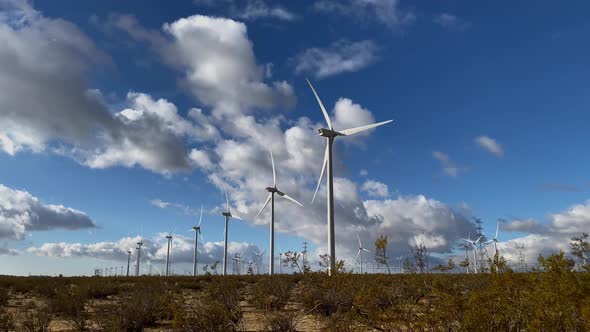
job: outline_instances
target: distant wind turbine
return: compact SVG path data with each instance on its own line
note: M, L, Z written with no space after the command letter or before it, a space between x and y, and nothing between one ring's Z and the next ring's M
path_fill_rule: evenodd
M270 149L270 153L273 175L273 183L272 187L266 187L266 191L270 193L269 194L263 206L257 214L255 218L259 216L266 207L270 201L271 203L271 210L270 233L270 238L269 261L269 275L274 275L274 209L274 195L275 193L282 197L287 199L297 204L302 207L304 206L293 198L281 191L277 189L276 178L276 173L273 155Z
M224 247L223 268L223 275L225 276L227 273L227 249L228 229L228 225L230 218L238 219L241 220L241 218L235 215L232 215L231 210L230 212L229 200L228 196L227 191L224 186L224 191L226 199L226 210L222 214L225 218L224 239Z
M312 201L314 201L320 186L327 165L327 200L328 238L328 244L330 252L330 264L328 272L330 276L335 273L336 269L335 241L334 218L333 178L332 159L332 148L334 140L337 136L348 136L392 122L394 120L389 120L377 123L348 129L337 131L333 128L329 115L314 88L309 80L307 81L320 107L329 128L322 128L318 129L319 135L326 138L326 148L319 180Z
M202 239L201 230L200 226L201 227L203 212L203 207L201 206L199 222L197 226L192 227L192 229L188 231L195 231L194 253L193 262L193 276L197 276L197 268L198 242L198 238L200 235Z
M370 253L372 252L363 247L359 236L357 233L357 237L358 243L359 245L357 254L355 259L356 261L359 257L360 254L360 274L364 273L363 272L362 266L363 262L363 257L362 252L364 251Z
M469 234L468 239L463 239L461 240L465 241L473 246L474 252L474 270L476 274L478 273L477 262L477 245L483 236L482 234L476 241L471 240Z
M494 243L494 250L495 248L494 255L498 251L497 244L498 240L497 239L498 235L499 227L500 220L497 221L497 226L496 230L495 235L492 239L485 242L483 243L486 245L492 243Z

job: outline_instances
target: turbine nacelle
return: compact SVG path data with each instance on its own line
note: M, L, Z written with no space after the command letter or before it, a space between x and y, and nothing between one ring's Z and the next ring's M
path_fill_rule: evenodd
M222 215L226 217L232 217L232 214L229 212L223 212Z
M333 130L325 128L321 128L319 129L318 130L318 134L323 137L332 138L336 137L337 136L343 136L343 134Z
M277 193L279 192L277 188L275 187L266 187L265 190L270 193Z

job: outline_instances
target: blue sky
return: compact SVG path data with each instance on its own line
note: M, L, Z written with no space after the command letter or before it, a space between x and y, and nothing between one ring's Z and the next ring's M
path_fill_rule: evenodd
M307 206L302 210L288 202L277 202L277 248L300 251L303 240L311 243L312 259L326 250L325 196L309 205L321 166L323 142L314 131L324 120L304 77L310 78L336 123L353 126L391 119L396 121L360 137L345 137L336 142L337 255L353 264L356 233L368 247L379 234L390 236L392 257L406 254L411 244L423 240L438 256L453 255L457 239L473 231L471 216L482 217L487 234L493 233L497 218L505 218L499 240L508 248L526 242L530 256L567 248L568 238L590 227L589 181L584 153L588 126L588 61L586 3L578 0L557 6L551 1L483 3L452 1L429 3L390 0L306 1L299 2L265 0L177 1L173 6L135 1L66 2L68 1L0 1L0 41L6 46L0 53L0 164L0 274L89 274L94 267L121 266L138 235L150 240L146 255L153 266L162 266L162 233L175 231L179 236L175 246L177 271L188 270L192 252L190 227L201 204L205 208L203 262L220 260L222 186L228 186L233 209L247 220L231 222L229 237L236 251L268 248L268 214L253 220L265 197L264 187L271 184L269 146L277 158L279 186Z

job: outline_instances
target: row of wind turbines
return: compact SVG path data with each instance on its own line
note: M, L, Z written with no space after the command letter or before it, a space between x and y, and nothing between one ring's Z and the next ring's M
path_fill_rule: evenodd
M310 81L307 81L317 101L325 119L328 128L322 128L318 129L318 134L326 139L326 146L319 179L311 202L313 204L321 185L325 173L327 180L326 190L327 210L328 245L329 247L329 263L328 274L332 275L336 269L334 210L333 159L333 143L337 136L350 136L391 122L394 120L389 120L368 125L341 130L336 130L333 126L329 115L316 91ZM275 201L275 194L292 202L302 207L304 206L300 202L277 188L277 182L275 165L272 150L270 150L270 154L273 176L272 186L265 187L265 190L269 193L265 202L260 210L255 217L256 218L262 213L269 203L271 204L270 221L269 264L269 275L274 274L274 245ZM226 209L222 213L224 220L224 242L223 265L223 275L227 275L227 252L228 226L230 219L243 219L231 213L227 191L224 187L226 202ZM198 225L194 227L190 230L195 232L195 237L193 263L193 275L197 275L198 251L198 239L201 235L202 209ZM169 238L166 263L166 273L168 276L170 251L170 240Z

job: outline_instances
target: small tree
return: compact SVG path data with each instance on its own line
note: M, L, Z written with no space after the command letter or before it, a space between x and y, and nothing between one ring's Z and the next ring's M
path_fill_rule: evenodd
M588 258L590 255L590 242L588 242L589 238L589 234L585 232L581 236L577 237L572 237L570 244L571 250L571 254L577 258L579 262L580 266L583 271L590 272L590 263L588 263Z
M429 269L429 256L427 248L422 241L418 244L415 244L414 248L412 248L412 252L414 256L415 265L421 273L424 273L424 271Z
M319 264L320 267L325 268L325 272L327 273L330 266L330 255L328 254L320 254L319 257L320 257ZM344 264L344 260L340 260L336 261L336 273L347 273L352 271L353 270L347 271L345 268Z
M388 240L387 236L380 235L375 242L375 254L376 260L378 263L386 266L389 274L391 273L388 263L388 260L386 254L388 242Z
M213 274L217 275L217 265L221 262L219 261L214 262L216 263L211 264L210 269L213 273Z
M558 274L567 273L572 271L575 265L575 263L572 259L565 257L565 253L561 250L559 254L554 254L546 258L539 253L538 260L539 264L545 271Z
M470 265L469 260L470 259L466 258L464 260L459 263L459 266L467 270L469 266Z
M432 269L433 270L442 271L440 272L445 272L453 270L455 268L455 264L452 258L449 258L446 265L440 264L439 264Z
M300 273L303 273L303 270L300 265L299 262L302 256L300 253L296 252L289 251L285 253L284 252L285 259L284 259L286 263L290 265L293 270L296 268L298 269Z

